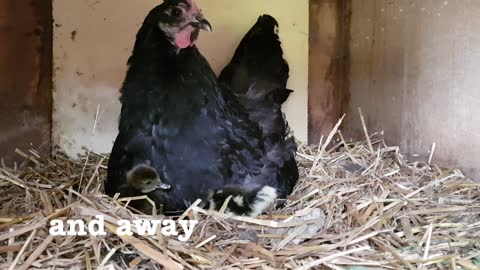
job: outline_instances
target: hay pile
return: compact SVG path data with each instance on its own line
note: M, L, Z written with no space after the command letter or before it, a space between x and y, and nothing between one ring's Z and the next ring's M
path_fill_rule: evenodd
M24 170L0 169L0 269L164 269L206 269L476 269L480 267L480 183L469 180L458 170L445 169L426 163L411 163L404 160L397 147L387 147L379 134L371 135L366 142L344 142L340 132L334 131L321 148L302 146L298 152L301 180L284 209L273 210L269 215L254 219L207 212L194 205L180 217L200 220L191 239L183 243L174 238L166 238L161 235L149 237L135 235L128 237L116 235L114 226L119 219L136 219L144 217L124 207L125 202L108 198L101 193L106 171L107 157L92 153L80 160L71 160L60 154L50 159L41 158L33 151L26 153L17 151L28 159L30 167ZM81 236L50 236L48 232L50 219L80 219L88 221L101 212L107 222L108 237Z

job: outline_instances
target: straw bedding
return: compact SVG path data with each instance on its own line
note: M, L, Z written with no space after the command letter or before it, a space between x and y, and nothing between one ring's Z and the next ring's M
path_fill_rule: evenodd
M111 199L102 194L108 157L90 152L79 160L72 160L59 153L52 158L44 158L32 151L26 152L18 151L28 162L26 169L0 169L0 269L324 269L480 269L480 183L468 179L458 170L446 169L424 162L407 162L398 148L385 145L381 134L374 134L363 142L345 142L337 126L320 146L301 146L297 154L302 178L283 209L272 209L269 214L256 218L237 217L218 212L207 212L193 204L181 217L200 220L192 236L186 243L162 236L118 236L114 233L116 221L120 219L137 219L145 217L125 207L125 200ZM81 236L51 236L48 232L50 219L81 219L87 221L99 213L105 215L107 237Z

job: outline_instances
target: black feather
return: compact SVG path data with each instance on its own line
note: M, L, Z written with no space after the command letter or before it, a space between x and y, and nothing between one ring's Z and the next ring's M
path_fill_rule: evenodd
M267 207L274 203L277 195L276 192L271 192L273 188L266 186L257 186L248 188L235 186L227 186L221 190L211 191L205 201L202 207L212 210L220 210L223 206L226 200L230 197L225 210L234 214L239 215L255 216L265 211Z
M251 120L260 124L264 137L281 133L284 138L289 131L289 128L282 113L281 106L287 99L293 91L286 88L289 75L289 65L283 57L283 52L277 31L278 25L277 21L271 15L262 15L241 41L231 61L222 71L218 79L224 86L229 88L238 98L240 103L245 107L249 114Z

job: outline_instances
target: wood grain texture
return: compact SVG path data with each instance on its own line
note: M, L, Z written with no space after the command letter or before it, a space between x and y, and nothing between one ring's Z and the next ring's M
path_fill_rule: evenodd
M17 160L24 160L14 152L16 148L27 150L34 147L42 154L49 154L51 137L51 97L52 59L52 10L51 1L32 1L0 0L0 119L0 157L8 163Z
M480 154L480 128L478 119L480 115L480 78L479 74L480 52L480 36L477 31L480 24L480 1L438 1L432 0L418 1L398 0L392 1L370 0L352 1L351 71L350 76L352 100L345 135L356 138L364 138L356 107L361 107L365 116L367 125L371 132L384 131L387 142L393 145L399 145L410 159L428 160L432 144L436 142L436 150L433 156L433 162L445 166L460 167L468 175L480 180L480 167L477 158Z
M309 142L317 144L322 135L327 136L339 119L348 108L349 96L348 88L349 86L348 74L349 68L349 61L350 13L351 0L310 0L310 20L309 81L309 100L308 104L309 118Z

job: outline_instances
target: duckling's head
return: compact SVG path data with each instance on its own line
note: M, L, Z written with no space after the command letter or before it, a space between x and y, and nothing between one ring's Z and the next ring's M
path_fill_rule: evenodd
M155 190L160 189L167 190L171 188L168 184L162 182L156 170L152 167L145 165L139 165L131 169L127 174L127 186L137 190L144 194L152 192Z

